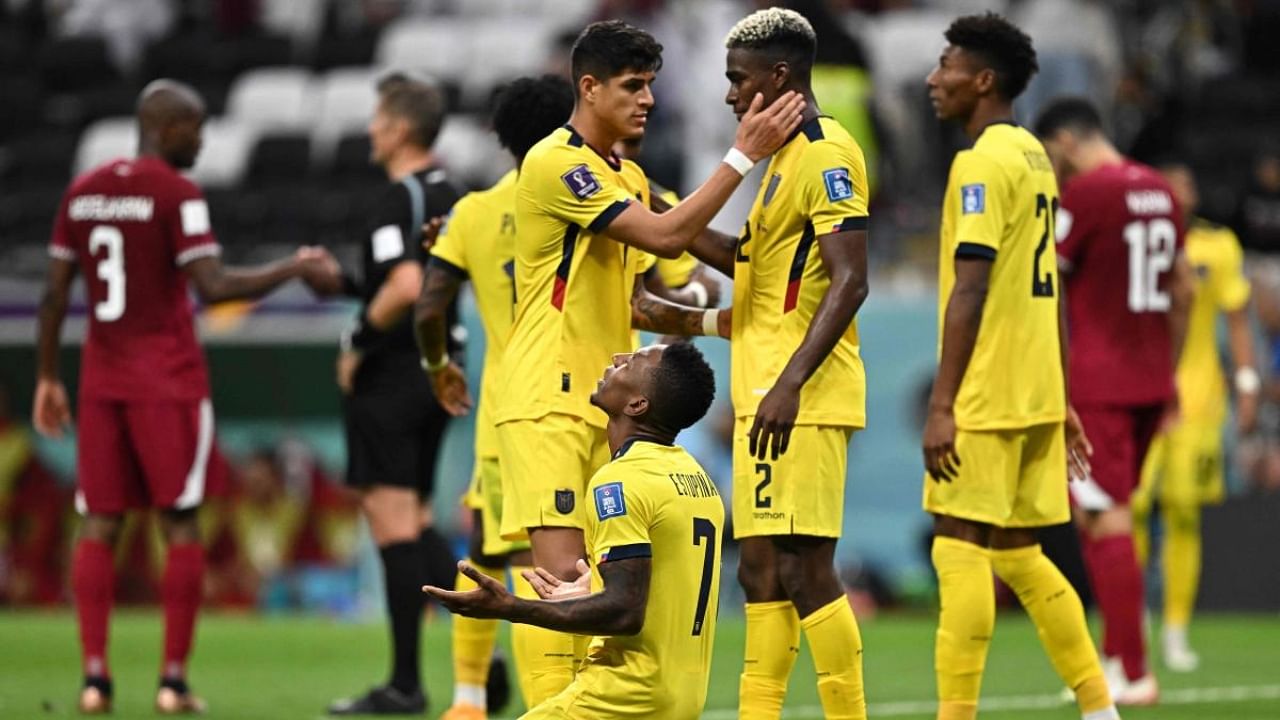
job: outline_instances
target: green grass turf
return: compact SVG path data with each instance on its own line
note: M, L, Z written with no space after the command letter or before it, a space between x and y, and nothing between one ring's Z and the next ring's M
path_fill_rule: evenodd
M385 675L386 639L382 625L342 623L319 618L271 618L210 614L202 617L191 675L194 686L210 703L212 718L319 718L329 699L363 689ZM1266 720L1280 719L1280 617L1240 616L1199 617L1192 634L1205 668L1194 676L1161 673L1162 689L1188 699L1185 689L1234 687L1271 688L1269 698L1238 701L1207 700L1124 712L1125 718ZM0 612L0 719L72 717L79 680L76 630L70 613ZM886 615L863 623L866 680L873 716L923 720L933 715L903 706L904 701L931 701L933 694L932 652L933 618L925 615ZM116 719L150 718L160 647L160 616L154 612L121 612L114 619L111 656L116 686ZM1061 688L1041 651L1033 629L1019 613L1001 614L984 682L985 698L1050 695ZM733 717L743 636L743 621L727 611L721 621L707 709L713 719ZM424 674L433 702L429 717L436 717L447 705L451 692L448 621L437 617L428 623L424 641ZM811 662L805 650L793 675L785 718L820 718ZM1055 720L1079 717L1071 707L983 711L983 717Z

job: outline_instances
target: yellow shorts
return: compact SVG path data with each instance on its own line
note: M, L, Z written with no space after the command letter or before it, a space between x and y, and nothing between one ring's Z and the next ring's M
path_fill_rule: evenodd
M501 537L506 540L528 540L528 528L547 527L584 527L583 505L587 484L594 472L609 461L609 449L604 429L589 424L577 417L558 413L552 413L535 420L513 420L497 425L502 497Z
M681 682L665 688L656 698L648 682L627 677L628 672L638 674L646 671L643 665L653 666L654 658L646 657L639 666L631 663L606 669L588 662L580 668L572 683L558 694L544 701L521 716L521 720L628 720L632 719L695 720L701 716L707 692L697 692L699 687L706 688L707 675L694 672L667 673L684 677L672 678Z
M926 473L924 481L923 506L925 511L1008 528L1039 527L1064 523L1070 519L1065 439L1062 423L1051 423L1022 429L983 431L957 431L955 446L960 462L959 475L949 481L936 481Z
M1220 424L1186 421L1171 430L1158 436L1153 440L1142 469L1141 483L1131 502L1138 510L1149 509L1154 501L1158 500L1163 504L1184 506L1221 503L1225 495L1222 430Z
M750 455L748 434L755 417L744 417L735 421L733 448L733 517L735 538L780 535L807 535L837 538L841 536L849 442L854 428L833 426L796 426L792 431L787 451L776 460L761 461Z
M462 500L463 504L469 509L479 511L481 523L482 551L486 556L500 556L528 549L530 544L526 541L508 541L501 538L502 497L501 473L499 460L495 457L477 458L470 485Z

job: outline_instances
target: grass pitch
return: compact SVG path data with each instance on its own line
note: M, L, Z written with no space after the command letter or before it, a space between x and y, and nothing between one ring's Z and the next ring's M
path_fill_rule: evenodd
M261 617L208 614L201 619L191 677L194 687L210 704L209 718L317 719L331 699L362 690L385 677L387 665L386 630L378 623L357 624L305 617ZM1203 659L1203 670L1190 676L1160 672L1164 702L1159 708L1124 710L1123 717L1168 720L1278 720L1280 709L1280 616L1205 616L1193 628L1193 640ZM0 612L0 718L28 719L74 717L79 678L76 627L71 613ZM925 615L886 615L862 623L870 717L931 719L934 682L932 667L933 618ZM984 681L981 717L1038 720L1079 718L1072 707L1057 704L1053 696L1062 688L1041 651L1033 628L1020 613L1001 613ZM114 619L110 648L116 688L115 719L151 718L161 640L158 612L119 612ZM742 619L728 612L721 617L706 715L709 720L734 718L743 634ZM437 616L429 621L424 636L424 676L432 700L428 716L434 718L447 707L451 693L448 620ZM791 682L785 718L821 718L811 660L803 650ZM501 717L518 717L517 707Z

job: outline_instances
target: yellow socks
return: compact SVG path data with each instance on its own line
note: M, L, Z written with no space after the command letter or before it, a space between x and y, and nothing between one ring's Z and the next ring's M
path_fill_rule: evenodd
M935 662L939 701L938 720L968 720L975 717L986 657L994 627L995 606L991 556L987 549L971 543L947 537L935 537L931 557L939 580L940 606L939 628L936 635Z
M527 708L532 709L542 702L556 695L572 682L575 670L574 661L574 635L549 630L524 624L514 623L512 629L513 653L516 657L517 673ZM538 599L537 594L520 573L528 567L512 567L516 597Z
M454 704L463 703L483 708L485 704L485 688L498 630L498 621L491 619L475 619L457 615L452 620L452 652L455 683ZM459 571L455 583L457 591L475 590L477 584ZM501 568L491 568L475 565L484 574L505 584L505 570Z
M1076 692L1077 702L1082 714L1108 709L1112 704L1095 648L1089 635L1082 604L1077 594L1056 566L1044 556L1039 545L1014 549L990 551L992 566L1001 579L1012 588L1035 625L1043 646L1053 666L1065 683Z
M855 617L846 597L843 595L799 621L809 645L816 669L818 690L825 717L829 720L865 720L867 715L862 673L862 641Z
M1198 505L1181 506L1167 505L1163 509L1164 538L1162 556L1164 579L1164 623L1166 627L1186 628L1189 624L1195 604L1201 566L1201 543L1200 510Z
M745 604L746 624L746 637L743 672L740 679L739 720L775 720L780 717L788 680L798 654L800 638L800 620L791 601Z

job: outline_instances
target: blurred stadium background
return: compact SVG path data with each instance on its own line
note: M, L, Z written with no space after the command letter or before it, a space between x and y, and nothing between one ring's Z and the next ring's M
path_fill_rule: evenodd
M73 533L74 442L38 439L27 421L34 378L34 320L54 212L71 177L101 162L136 150L132 107L141 86L157 76L181 79L200 89L211 111L203 151L192 174L207 192L216 232L231 263L278 257L302 242L327 245L350 267L358 256L366 201L386 182L369 160L365 126L375 103L373 80L383 68L413 68L430 73L446 87L452 110L436 148L458 181L473 189L486 186L510 167L485 125L493 89L517 75L567 71L568 45L587 21L620 16L652 31L667 48L642 163L653 179L686 192L707 176L732 138L734 118L724 104L722 36L755 3L712 0L0 0L0 517L0 606L65 606L67 549ZM1280 3L1275 0L794 0L819 32L818 101L860 139L872 173L872 295L860 316L869 381L869 429L854 438L840 563L862 614L883 606L930 607L933 583L926 550L927 519L919 509L921 412L934 364L936 237L940 196L950 158L964 138L933 119L922 83L943 44L942 31L958 14L989 9L1006 13L1034 38L1042 69L1017 107L1024 122L1054 95L1084 95L1103 107L1119 147L1141 160L1177 153L1190 160L1201 183L1203 217L1232 226L1246 246L1269 399L1262 431L1230 443L1230 501L1206 513L1203 608L1270 612L1269 633L1280 633L1280 392L1274 348L1280 336L1280 43ZM211 501L203 519L213 549L209 605L278 611L300 609L376 619L381 609L376 557L340 480L345 461L333 368L338 334L352 319L353 305L316 301L297 283L259 303L204 308L199 321L211 366L220 450L230 473L229 494ZM717 367L721 399L708 418L682 438L724 487L729 486L728 350L724 343L702 342ZM470 474L472 423L454 421L438 472L437 522L460 544L470 528L456 504ZM120 599L145 604L155 599L156 534L141 521L130 534ZM64 334L63 376L73 393L85 308L78 304ZM748 180L714 225L736 233L757 185ZM477 379L482 346L477 318L464 298L470 373ZM1071 566L1075 540L1065 528L1045 540ZM728 581L726 612L740 607Z

